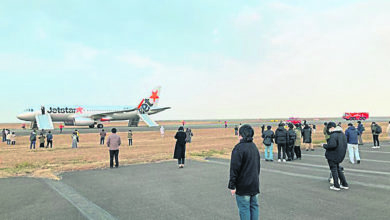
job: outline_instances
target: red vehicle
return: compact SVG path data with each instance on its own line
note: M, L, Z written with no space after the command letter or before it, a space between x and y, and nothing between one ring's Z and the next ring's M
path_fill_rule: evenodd
M369 113L367 112L346 112L345 114L344 112L343 119L350 120L365 120L369 118Z
M301 122L301 120L297 118L291 117L285 122L290 123L291 123L295 125L296 124L300 124Z

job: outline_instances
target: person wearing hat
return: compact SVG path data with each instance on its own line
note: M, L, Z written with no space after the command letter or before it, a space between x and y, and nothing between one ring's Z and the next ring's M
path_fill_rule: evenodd
M240 219L259 219L259 213L258 196L260 192L259 175L260 177L260 154L258 148L253 142L254 130L250 125L244 124L239 128L239 143L234 148L231 153L230 172L230 176L228 186L232 196L235 196L237 205L238 206Z
M348 124L348 128L345 132L345 134L347 138L349 157L351 163L354 164L354 159L356 159L357 164L360 164L360 158L358 146L358 141L359 131L354 127L352 123L350 123Z
M180 126L177 133L176 133L175 137L176 141L177 139L174 151L174 156L173 158L178 160L179 169L180 168L184 168L185 159L186 147L186 138L187 136L184 130L183 126Z
M119 164L119 158L118 160L119 152L119 148L121 144L121 140L119 135L116 134L117 130L116 128L112 128L111 130L112 134L107 138L107 147L109 147L110 163L110 168L113 168L113 160L115 156L115 167L118 168Z
M341 127L336 125L334 122L329 122L327 126L330 133L330 137L327 141L327 144L324 144L323 147L326 151L325 156L328 161L333 180L333 186L329 186L331 190L340 191L340 188L345 189L349 189L349 187L341 167L340 168L340 163L344 160L347 148L347 138L344 134ZM338 183L340 178L341 185Z
M281 150L283 153L283 162L286 162L286 149L287 143L289 139L289 135L287 131L284 127L285 125L284 123L280 123L278 127L275 132L275 143L277 144L278 152L278 162L281 162Z

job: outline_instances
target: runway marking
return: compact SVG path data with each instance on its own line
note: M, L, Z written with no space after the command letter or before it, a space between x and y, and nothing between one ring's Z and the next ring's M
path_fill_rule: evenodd
M373 151L375 150L370 151L366 150L359 150L359 152L372 153L377 153L384 154L382 153L386 154L390 154L390 152L378 151Z
M78 193L71 187L59 181L50 180L48 179L44 179L44 182L64 198L68 201L76 208L88 219L93 220L97 219L106 220L116 220L116 218L106 211Z
M261 171L265 171L268 172L281 174L289 176L306 178L309 179L319 180L323 181L327 181L329 179L326 177L322 177L304 174L294 173L277 170L265 168L261 168ZM390 190L390 186L389 185L375 184L367 183L356 181L349 181L349 184L352 185L359 185L367 187L376 188L387 190ZM229 163L225 162L216 161L212 161L208 160L208 162L216 164L225 165L230 165Z
M384 163L390 163L390 161L377 160L367 159L362 159L364 160L360 160L364 162L365 161L373 162ZM325 159L325 157L321 155L315 155L305 154L301 154L303 155L311 157L321 157ZM348 161L350 160L348 159L347 159Z

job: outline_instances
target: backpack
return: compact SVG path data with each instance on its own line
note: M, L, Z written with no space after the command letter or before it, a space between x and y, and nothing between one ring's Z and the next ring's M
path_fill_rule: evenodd
M266 139L263 140L264 145L269 146L273 143L272 142L271 137L268 136L264 138Z
M375 133L380 134L382 133L382 129L378 124L375 129Z

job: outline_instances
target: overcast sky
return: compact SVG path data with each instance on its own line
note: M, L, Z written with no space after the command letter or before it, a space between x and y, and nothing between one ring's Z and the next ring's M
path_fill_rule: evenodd
M191 1L173 0L147 1L11 1L2 1L0 9L0 86L1 97L0 122L17 122L15 115L30 105L53 104L120 105L135 105L157 85L162 85L161 105L173 108L152 117L156 119L187 119L301 117L341 116L346 111L367 111L376 116L390 116L389 90L390 76L390 0L353 1L349 0L283 0L275 1L195 0Z

